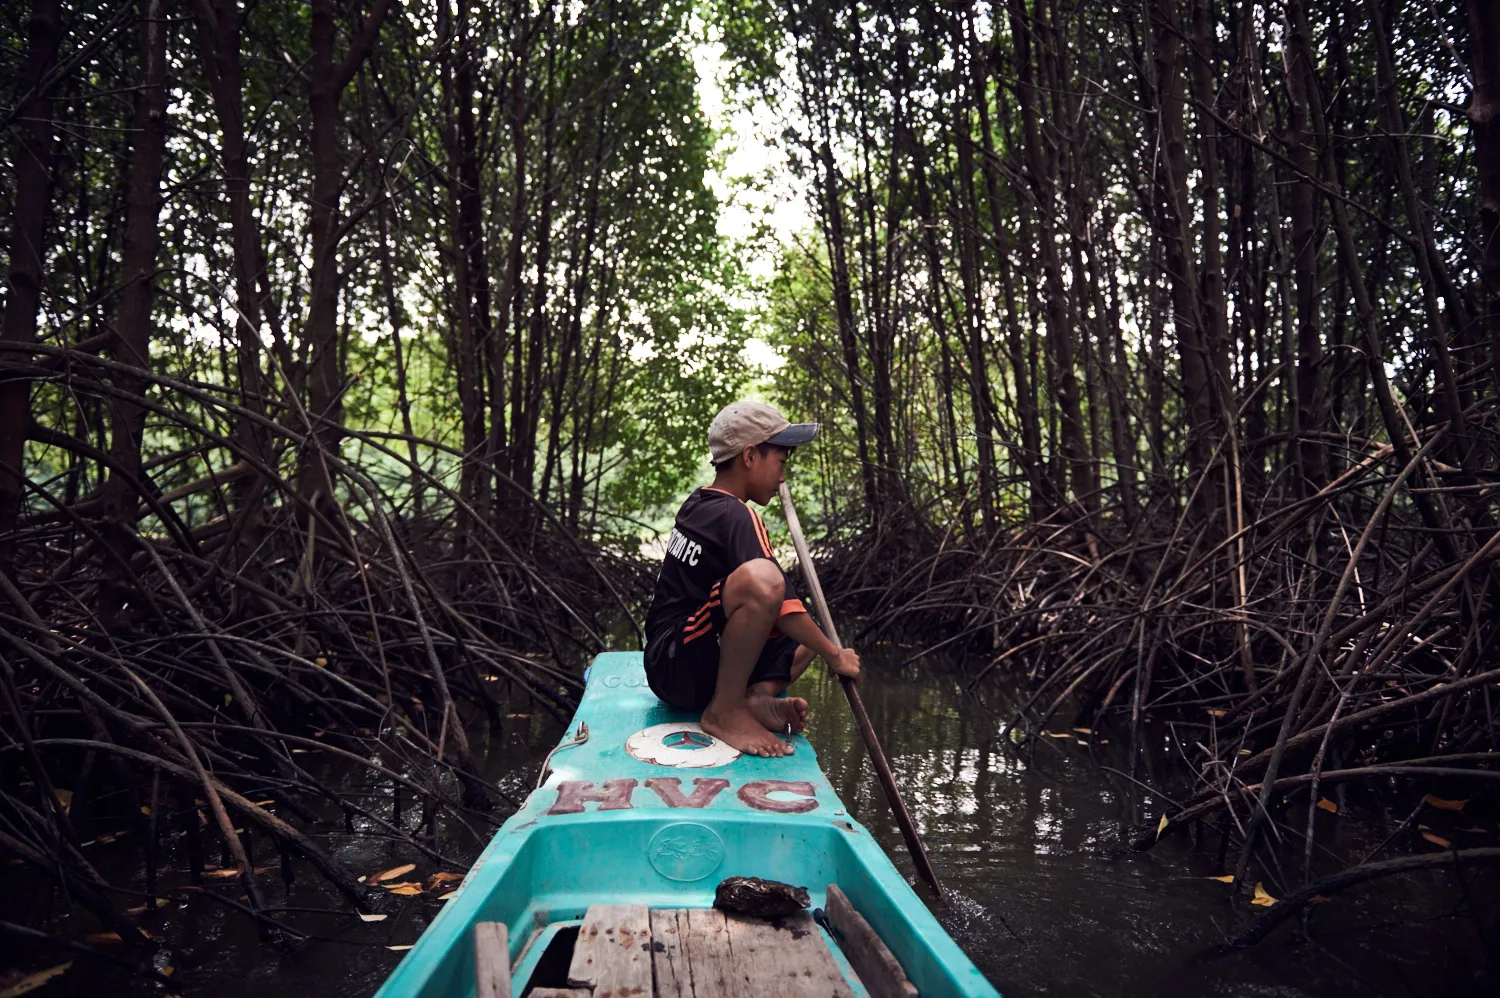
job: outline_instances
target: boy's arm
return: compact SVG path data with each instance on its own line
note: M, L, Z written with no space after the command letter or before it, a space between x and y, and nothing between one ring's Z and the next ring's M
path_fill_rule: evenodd
M826 636L807 612L794 612L780 616L775 626L784 634L810 649L822 659L835 674L858 681L860 674L860 660L858 654L849 648L839 648Z

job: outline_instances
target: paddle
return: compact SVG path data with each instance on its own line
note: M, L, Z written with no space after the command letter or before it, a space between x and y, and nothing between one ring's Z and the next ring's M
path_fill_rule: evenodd
M840 681L866 747L919 875L942 898L943 893L907 808L902 798L854 681L841 676ZM798 556L827 636L836 647L842 647L786 484L780 485L780 497L786 521Z

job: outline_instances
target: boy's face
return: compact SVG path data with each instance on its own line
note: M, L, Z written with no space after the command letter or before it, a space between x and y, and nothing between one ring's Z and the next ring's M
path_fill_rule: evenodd
M780 485L785 479L785 465L792 452L789 448L773 446L765 448L764 456L758 446L746 447L743 453L747 473L746 484L747 497L762 505L768 504L777 493Z

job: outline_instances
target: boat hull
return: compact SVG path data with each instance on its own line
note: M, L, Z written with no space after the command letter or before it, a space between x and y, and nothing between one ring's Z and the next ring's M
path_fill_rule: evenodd
M549 778L498 831L453 897L378 992L378 998L472 995L474 987L471 935L475 922L496 921L508 926L518 996L549 935L548 927L577 922L593 904L644 904L654 908L710 907L719 881L734 875L770 878L808 888L814 906L823 906L828 884L837 884L891 949L922 996L989 996L997 994L939 924L865 829L850 816L819 768L809 742L796 735L794 755L775 760L741 756L717 765L696 765L701 756L715 763L712 740L693 735L692 718L665 706L646 688L640 653L609 653L596 658L575 720L553 757ZM643 761L643 742L679 751L663 753L682 767ZM588 740L570 746L581 724L587 724Z

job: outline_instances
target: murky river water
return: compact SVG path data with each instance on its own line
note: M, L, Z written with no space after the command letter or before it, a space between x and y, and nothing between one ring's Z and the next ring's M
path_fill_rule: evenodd
M863 685L866 703L949 898L933 906L939 918L990 979L1007 995L1459 995L1496 993L1474 977L1486 948L1474 907L1494 932L1495 898L1468 896L1445 875L1387 881L1354 889L1317 908L1311 941L1294 942L1286 928L1254 949L1217 957L1213 948L1251 916L1227 903L1228 886L1214 881L1218 842L1210 835L1196 847L1179 836L1140 856L1126 851L1127 826L1152 813L1150 792L1104 769L1116 750L1105 731L1044 740L1029 761L1000 750L996 736L1014 696L989 686L983 702L965 693L956 677L876 669ZM162 885L181 899L141 921L168 944L179 994L231 998L246 996L361 996L370 994L401 956L385 947L413 942L441 904L423 897L382 897L381 922L360 923L314 873L303 865L291 886L282 885L276 858L259 842L267 893L287 924L314 937L279 952L260 943L248 919L201 895L172 890L188 882L180 844L164 847ZM912 867L837 686L816 669L795 690L812 702L811 738L834 787L912 881ZM563 727L550 717L518 705L500 733L479 744L492 780L519 799ZM433 871L433 864L357 823L354 836L332 821L323 838L343 861L365 873L416 860L415 879ZM1387 822L1375 802L1354 800L1326 820L1329 845L1340 857L1368 853L1406 812ZM164 994L105 965L81 959L42 994ZM489 836L484 824L447 820L442 829L442 850L462 869ZM89 847L93 858L115 879L140 865L123 841ZM12 901L30 907L3 917L32 923L44 910L41 890ZM365 803L389 815L390 787L369 784Z

